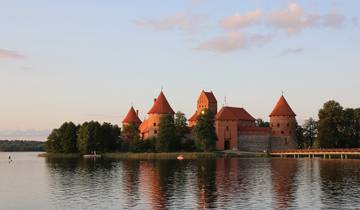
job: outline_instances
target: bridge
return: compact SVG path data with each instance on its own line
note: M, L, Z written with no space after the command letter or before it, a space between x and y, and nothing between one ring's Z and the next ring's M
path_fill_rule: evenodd
M273 157L289 157L298 158L305 157L312 158L319 157L332 159L330 158L339 158L343 159L352 158L360 158L360 148L353 148L351 149L306 149L286 150L279 150L271 151L270 154Z

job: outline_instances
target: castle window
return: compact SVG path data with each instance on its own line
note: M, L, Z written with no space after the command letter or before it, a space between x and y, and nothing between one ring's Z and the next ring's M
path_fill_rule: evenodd
M277 127L280 127L280 124L278 122Z
M284 134L284 131L281 131L281 134Z
M226 131L229 131L229 127L227 125L226 127Z
M154 134L157 134L157 130L154 130Z
M156 123L153 123L153 126L156 126Z

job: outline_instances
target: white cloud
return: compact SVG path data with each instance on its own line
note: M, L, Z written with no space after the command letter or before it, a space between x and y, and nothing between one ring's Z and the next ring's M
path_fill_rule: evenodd
M9 59L7 58L16 59L20 59L24 58L24 56L14 51L9 50L5 49L1 49L0 47L0 59Z
M269 13L268 20L269 24L276 28L285 29L289 35L293 35L299 33L304 29L310 27L320 26L337 28L341 26L345 20L345 16L341 14L334 11L328 13L323 16L317 13L307 13L296 3L291 3L288 8L289 9L284 10L276 11Z
M279 56L285 56L293 54L299 54L303 52L303 48L287 48L289 49L285 49Z
M135 24L139 26L151 28L151 29L159 31L170 30L176 29L184 31L195 31L203 24L207 21L207 17L198 15L199 16L194 16L188 15L184 13L178 13L174 15L154 20L137 20L136 19Z
M261 18L262 14L262 13L258 8L257 10L250 12L247 13L243 15L241 15L238 13L223 19L220 23L221 27L226 28L224 29L229 29L233 30L234 29L238 29L252 25L259 22Z
M196 49L206 51L212 51L218 53L226 53L236 51L242 49L248 48L257 45L261 45L271 41L273 37L269 36L266 36L257 34L253 35L248 35L241 32L231 32L226 35L227 36L222 36L211 39L200 44Z

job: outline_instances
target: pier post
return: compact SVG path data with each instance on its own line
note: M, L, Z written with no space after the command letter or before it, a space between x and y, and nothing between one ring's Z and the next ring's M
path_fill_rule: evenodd
M329 159L331 159L331 154L329 154Z
M341 154L341 159L343 159L343 154Z
M347 154L345 154L345 159L347 159Z
M326 154L324 152L323 158L326 159Z

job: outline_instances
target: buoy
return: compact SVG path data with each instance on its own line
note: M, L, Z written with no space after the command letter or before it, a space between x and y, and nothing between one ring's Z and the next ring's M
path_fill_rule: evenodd
M179 160L183 160L184 159L183 155L180 155L176 158Z

